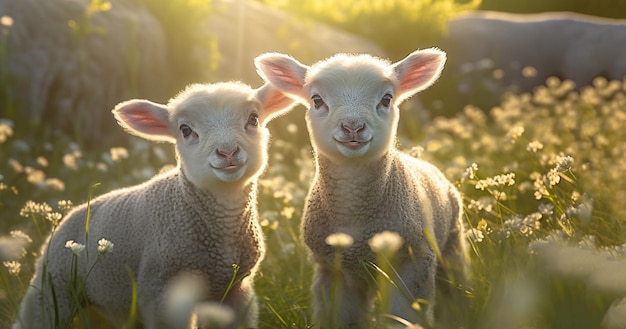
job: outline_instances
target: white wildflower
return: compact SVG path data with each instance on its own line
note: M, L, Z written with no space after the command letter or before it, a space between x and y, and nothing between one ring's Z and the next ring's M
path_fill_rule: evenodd
M422 158L424 152L424 148L421 146L413 146L408 152L410 155L416 158Z
M553 169L557 172L563 172L568 171L573 167L574 163L574 159L570 156L566 156L558 157L557 160L556 167Z
M537 141L532 141L527 145L526 150L530 152L536 153L541 150L542 150L544 146L541 142Z
M472 199L469 200L469 204L467 205L468 209L470 209L478 211L492 212L494 207L495 201L492 197L484 196L476 200Z
M523 126L519 125L515 126L508 131L505 138L512 143L513 143L523 134L525 130Z
M533 234L537 230L540 228L540 220L542 217L541 213L536 212L524 217L517 214L513 215L511 219L507 220L503 223L503 228L510 231L514 232L518 232L525 236L529 236Z
M59 223L62 218L62 214L61 214L57 212L52 212L45 215L46 220L50 221L55 228Z
M546 202L542 203L540 203L538 207L539 213L541 213L543 215L551 215L553 214L554 204Z
M63 191L65 190L65 186L64 182L57 178L47 178L45 181L46 186L50 189L54 191Z
M29 217L33 215L40 215L44 216L52 211L52 208L46 203L37 203L31 200L28 200L25 205L20 211L20 216L27 217Z
M37 164L41 166L42 167L48 167L49 163L47 159L45 157L41 156L38 156L36 160Z
M393 253L397 251L401 247L404 242L402 237L396 232L384 231L373 236L369 241L369 245L372 250L376 253L381 252L388 252Z
M126 159L129 157L129 153L127 149L123 147L114 147L110 149L110 151L111 159L115 162L122 161L120 160Z
M4 261L3 264L8 270L10 274L14 276L18 276L20 272L21 268L21 263L20 263L16 261Z
M63 211L66 211L72 208L73 206L72 201L68 200L60 200L62 201L58 201L58 208Z
M283 208L280 213L283 217L287 219L291 219L292 218L294 213L295 213L295 208L293 207L288 207L290 206Z
M32 240L29 235L20 230L14 230L10 232L11 237L16 238L14 239L19 239L27 243L31 243L32 241Z
M195 307L195 311L197 318L196 326L203 328L226 328L231 327L236 318L236 315L232 308L228 307L228 306L213 302L204 302Z
M490 187L507 186L511 186L515 184L515 173L505 174L497 175L493 177L489 177L485 179L476 182L475 187L476 189L483 190Z
M483 241L484 239L484 235L482 231L478 229L474 228L473 228L466 230L466 237L471 241L475 243L479 243Z
M15 173L22 173L24 170L24 166L18 161L12 158L11 158L7 160L12 169Z
M165 292L164 309L162 309L169 328L191 328L189 323L193 313L194 307L202 298L202 293L207 288L205 280L199 273L183 272L172 279L166 287Z
M548 172L546 176L548 180L548 183L550 187L557 185L559 183L561 178L558 172L552 170Z
M78 159L82 157L82 153L79 151L73 151L73 152L65 154L63 157L63 162L65 166L69 168L74 170L78 170Z
M465 171L465 175L470 179L475 179L477 178L476 173L478 170L478 166L476 163L472 163L469 167L467 167Z
M339 248L346 248L352 245L354 241L352 237L348 234L340 232L336 233L333 233L326 237L325 241L328 245Z
M7 123L0 121L0 144L5 142L7 139L13 135L13 130L11 126Z
M4 15L0 17L0 25L4 27L9 27L13 26L14 22L13 18L9 16L5 15Z
M85 245L78 243L77 243L73 240L69 240L68 242L67 240L65 247L71 250L74 255L77 255L85 249Z
M40 170L28 166L26 167L25 168L25 172L27 175L27 181L32 184L37 184L42 183L44 182L46 177L44 172Z
M296 125L297 124L291 123L287 125L287 132L288 132L295 135L298 131L298 126Z
M98 241L98 251L100 255L104 254L113 250L114 244L104 238L103 238Z

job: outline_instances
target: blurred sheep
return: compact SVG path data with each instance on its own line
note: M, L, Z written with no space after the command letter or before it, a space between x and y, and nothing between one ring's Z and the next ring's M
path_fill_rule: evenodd
M306 119L312 145L315 151L316 171L306 202L302 224L302 234L316 264L313 287L313 317L318 327L325 328L333 326L367 328L368 314L376 294L371 277L363 264L376 261L374 250L393 245L398 248L394 258L395 271L388 274L399 287L391 292L389 312L411 322L432 322L434 313L431 304L422 305L422 315L413 308L413 303L419 299L434 302L436 278L439 271L441 282L464 281L467 257L462 218L462 202L459 192L434 165L400 152L395 147L400 103L434 83L444 66L446 54L436 49L414 51L404 59L394 64L369 55L336 55L309 67L286 55L272 53L257 57L256 64L261 76L278 89L295 97L308 107ZM339 249L333 240L341 233L349 236ZM335 288L341 294L335 308L332 303ZM336 268L335 256L342 250L340 268ZM437 260L437 250L441 250L443 263ZM390 236L397 236L397 241L388 241ZM334 286L337 279L340 286Z
M6 49L6 60L0 66L0 80L5 93L0 94L0 116L6 116L12 110L10 118L16 117L38 123L46 122L55 128L54 133L62 132L84 143L102 143L102 132L116 137L108 110L122 100L137 97L157 99L166 91L181 88L173 80L179 83L181 72L174 71L170 36L184 31L167 30L142 1L126 0L109 1L111 6L96 10L90 6L98 1L84 0L0 0L0 16L10 17L13 25L1 27L4 37L0 39L0 47ZM213 3L213 11L201 20L195 29L198 33L198 45L190 50L185 50L190 61L207 64L193 68L194 77L182 82L239 80L254 85L259 81L251 64L254 57L262 52L279 50L293 51L301 57L318 59L339 51L364 51L382 55L382 50L371 42L318 23L302 24L301 19L294 18L281 11L256 2L219 0ZM6 108L8 103L12 103L13 109Z
M99 11L89 7L91 1L85 0L0 0L0 14L12 18L12 26L6 28L6 36L1 45L7 49L6 62L0 66L1 74L10 77L9 86L1 86L10 91L10 95L3 94L0 98L11 97L21 118L39 123L46 122L59 129L89 141L101 140L103 131L110 131L113 121L107 111L121 100L136 96L155 97L162 95L163 87L161 77L167 65L164 57L166 44L164 34L158 22L146 9L127 0L113 1L110 7ZM0 114L6 114L5 99Z
M477 82L472 72L490 72L501 69L494 77L507 86L513 85L519 91L531 91L534 87L544 84L548 77L553 76L574 81L579 88L591 84L595 77L600 76L610 79L621 80L626 73L626 21L562 12L531 14L512 14L486 11L466 14L451 20L448 25L448 35L442 47L449 53L449 68L444 76L459 75L467 75L468 79L462 80L458 88L465 93L472 92Z
M253 327L257 325L258 306L252 284L257 267L264 255L264 243L258 220L256 200L256 180L266 165L269 133L265 125L272 118L290 107L293 101L268 85L255 90L241 83L222 83L211 85L192 85L165 106L145 100L132 100L120 104L113 110L116 120L130 133L149 140L175 143L178 160L177 167L137 186L116 190L92 200L89 207L84 204L70 212L43 246L36 273L23 300L14 328L44 328L60 324L64 329L71 320L72 309L82 302L95 306L108 318L119 325L128 318L132 296L131 276L136 278L137 303L145 328L186 328L188 324L175 319L186 312L177 309L182 305L168 301L168 295L191 306L194 300L219 302L233 309L237 316L233 326ZM180 280L201 282L194 287L195 298L186 293L180 299ZM115 250L107 255L107 240L114 244ZM78 286L76 281L84 284L84 300ZM78 262L76 273L71 275L74 262Z

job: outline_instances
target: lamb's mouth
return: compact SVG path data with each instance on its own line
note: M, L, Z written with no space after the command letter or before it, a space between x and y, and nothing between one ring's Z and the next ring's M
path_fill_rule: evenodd
M223 167L219 167L211 165L211 167L215 170L229 174L238 171L244 165L240 165L232 164L232 163Z
M336 142L341 144L347 148L352 149L358 149L366 145L370 142L370 140L364 141L351 140L349 141L342 141L336 140Z

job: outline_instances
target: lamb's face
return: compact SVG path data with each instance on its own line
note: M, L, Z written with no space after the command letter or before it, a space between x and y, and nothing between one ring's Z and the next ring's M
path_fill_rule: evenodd
M209 188L226 183L241 181L245 183L251 178L261 172L266 162L266 149L269 133L261 122L261 103L254 99L251 89L245 90L238 88L231 91L202 89L189 94L180 103L174 104L175 108L171 120L173 126L177 127L176 147L185 173L189 180L197 186Z
M120 124L131 133L153 141L166 141L175 143L182 169L188 179L200 189L216 192L225 192L224 187L232 187L236 190L243 185L247 184L262 171L266 163L266 151L269 133L264 125L274 117L291 108L294 101L268 84L254 90L247 85L232 82L209 85L193 85L189 87L166 105L162 105L145 100L132 100L119 104L113 111Z
M416 50L402 60L392 64L384 60L368 55L360 55L356 56L340 54L309 67L286 55L280 54L265 54L255 58L255 64L262 78L280 90L296 97L309 108L306 118L312 142L318 153L336 160L367 160L381 157L392 147L398 120L397 104L429 86L439 77L445 61L445 53L435 49Z
M340 58L311 68L304 86L304 92L309 101L306 119L311 138L318 153L334 159L359 159L380 158L390 147L396 130L398 119L398 111L394 104L395 87L391 78L386 75L387 70L382 64L372 61L360 61L354 58Z

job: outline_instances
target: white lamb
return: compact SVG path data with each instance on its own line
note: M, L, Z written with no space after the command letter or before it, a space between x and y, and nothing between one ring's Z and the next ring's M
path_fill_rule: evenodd
M367 55L355 56L340 54L309 67L286 55L278 54L263 54L256 59L257 70L264 79L282 91L297 98L308 107L306 121L314 150L317 170L307 198L302 225L302 234L316 264L313 291L314 298L313 311L314 321L321 327L366 327L368 311L372 304L375 291L363 264L376 261L368 243L373 236L384 231L396 232L405 243L395 256L397 276L392 275L401 289L391 293L390 313L416 323L424 316L429 321L433 321L433 309L428 304L422 305L425 313L421 315L412 308L412 303L420 298L433 302L435 295L435 281L438 265L436 249L440 250L446 263L460 271L455 279L460 280L466 257L466 245L463 237L462 202L458 191L435 166L398 151L394 146L399 114L398 104L434 83L443 68L446 54L434 48L415 52L395 64ZM335 248L325 243L328 236L338 232L349 234L354 243L343 251L341 261L341 294L338 310L327 306L333 290Z
M264 254L264 244L261 230L257 222L256 181L266 164L268 137L267 122L290 107L293 101L268 84L255 90L246 85L232 82L209 85L193 85L163 105L144 100L132 100L119 104L113 111L117 121L130 133L150 140L176 143L178 167L143 184L110 192L91 201L90 209L85 204L70 212L43 247L36 273L22 303L14 328L31 328L67 327L76 297L68 294L73 255L65 246L70 239L87 247L78 254L78 276L84 278L85 294L80 301L98 308L117 325L128 318L132 299L131 274L136 281L137 305L145 328L170 328L164 309L168 284L173 278L185 275L202 278L206 289L198 293L202 300L220 302L233 308L237 317L236 326L254 327L257 323L257 304L252 285L255 272ZM106 238L115 245L114 252L102 256L91 270L99 254L98 247L100 238ZM86 240L86 217L90 210L89 236Z

